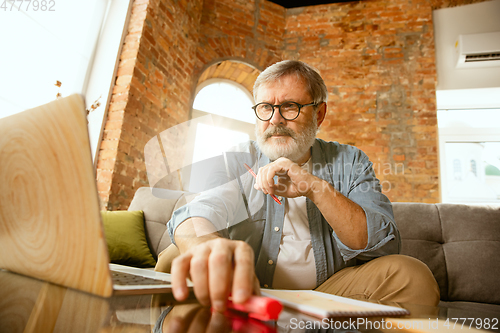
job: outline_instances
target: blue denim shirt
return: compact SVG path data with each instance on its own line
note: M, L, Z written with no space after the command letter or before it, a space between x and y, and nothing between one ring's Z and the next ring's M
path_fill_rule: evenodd
M312 174L326 181L342 194L362 207L366 216L368 232L368 243L364 249L354 250L342 243L314 203L307 198L307 212L316 267L317 287L336 272L346 267L357 265L380 256L400 253L400 236L394 221L391 203L381 191L379 180L375 176L371 163L365 153L355 147L316 139L312 149ZM255 179L244 169L241 161L232 163L231 158L226 156L224 160L224 168L211 174L209 181L214 185L191 202L175 211L167 226L173 243L175 229L187 218L196 216L203 217L213 223L222 236L247 242L254 249L256 274L262 287L271 287L282 235L285 207L276 203L272 198L253 188ZM256 143L252 141L240 149L249 153L252 157L248 164L256 171L270 162L268 158L260 152Z

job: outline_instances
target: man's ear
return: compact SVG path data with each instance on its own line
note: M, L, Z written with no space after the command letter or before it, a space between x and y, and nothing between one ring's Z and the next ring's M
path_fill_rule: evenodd
M326 116L327 110L327 104L326 102L322 102L318 107L317 112L317 119L318 127L321 125L324 120Z

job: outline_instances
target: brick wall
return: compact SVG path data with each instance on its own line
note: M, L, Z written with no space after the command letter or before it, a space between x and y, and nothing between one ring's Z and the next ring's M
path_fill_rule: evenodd
M111 210L123 209L127 208L137 188L148 185L143 153L145 144L163 130L188 119L187 111L190 106L191 98L190 94L197 42L198 25L201 15L202 1L180 1L136 0L133 5L133 11L120 61L119 68L98 161L98 190L104 206ZM179 185L172 181L173 189Z
M213 65L203 71L203 73L198 80L197 86L201 86L206 80L213 79L222 79L232 81L239 84L250 93L252 93L254 83L261 71L252 67L245 63L230 60L226 60Z
M197 63L194 72L196 79L209 67L214 63L227 59L240 60L245 62L260 70L281 59L282 41L285 25L285 9L273 3L262 0L249 1L245 0L205 0L200 25L200 38L196 53Z
M135 0L125 43L120 59L119 69L104 131L104 136L99 153L97 169L98 190L104 209L115 210L127 209L137 188L148 185L144 156L144 147L148 141L166 129L188 120L198 79L206 69L218 62L229 59L233 59L246 62L257 68L264 68L280 59L281 41L285 25L285 9L268 1L226 0L222 1L208 0ZM177 178L166 179L166 185L173 189L181 189ZM173 149L177 146L174 142Z
M432 9L447 7L480 1L474 0L376 0L316 6L288 10L264 0L135 0L125 43L99 154L97 174L98 188L104 209L127 209L137 187L148 185L143 151L146 143L164 130L187 120L198 80L206 70L212 70L215 64L228 60L242 61L260 70L281 59L297 59L305 61L321 70L329 89L329 112L320 135L324 139L353 144L363 149L375 163L375 170L383 184L384 192L394 201L438 202L439 198L436 109L435 94L436 74L433 38ZM178 189L179 185L175 178L167 180L169 188Z
M439 201L438 180L437 126L435 95L436 71L434 57L432 10L426 1L400 1L370 1L308 7L288 11L285 39L285 58L300 59L313 65L321 71L329 90L329 111L320 135L323 139L356 145L366 152L374 163L375 171L382 182L385 193L394 201L408 201L435 202Z

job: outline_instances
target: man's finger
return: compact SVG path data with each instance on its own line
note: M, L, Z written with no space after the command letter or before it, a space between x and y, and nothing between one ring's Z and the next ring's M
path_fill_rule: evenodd
M271 170L269 164L268 166L262 167L259 169L256 182L264 193L267 194L273 194L274 188L274 174L273 170Z
M191 280L194 286L194 292L196 297L200 303L205 306L210 306L210 294L208 280L209 282L208 259L211 251L210 247L206 246L199 246L196 251L193 255L190 262L190 272Z
M234 253L234 271L232 291L232 298L235 303L244 303L252 294L255 276L254 267L254 258L253 249L245 243L241 242L236 247Z
M186 253L175 258L172 263L171 280L172 280L173 292L174 297L179 301L182 301L186 299L188 295L188 289L186 280L188 276L190 261L192 256L190 253Z
M212 307L217 311L225 311L227 301L231 287L231 280L233 268L233 259L234 243L225 239L218 239L213 242L212 250L210 254L208 262L209 268L209 287Z

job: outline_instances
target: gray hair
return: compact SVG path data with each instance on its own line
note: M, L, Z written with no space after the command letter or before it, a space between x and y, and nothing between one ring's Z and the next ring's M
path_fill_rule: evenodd
M318 104L323 102L327 102L328 96L327 88L322 78L317 70L311 66L303 62L295 60L284 60L267 67L257 78L254 84L253 91L254 99L257 100L257 93L260 86L269 83L278 81L283 77L290 75L296 75L298 79L303 79L307 87L309 93L312 98L314 103Z

